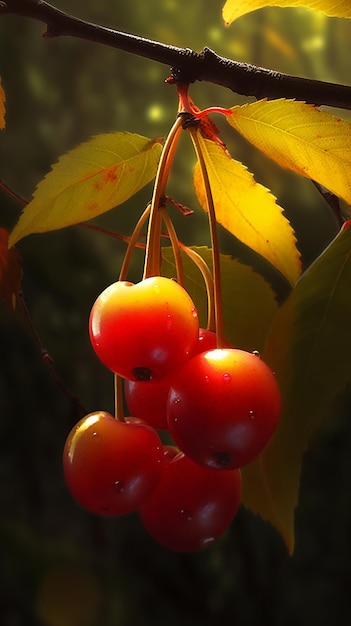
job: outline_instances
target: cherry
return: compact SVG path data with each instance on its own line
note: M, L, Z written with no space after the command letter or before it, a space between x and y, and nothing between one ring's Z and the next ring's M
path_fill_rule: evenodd
M85 416L71 431L66 441L63 454L63 464L65 480L72 495L80 505L94 513L109 516L126 514L136 509L152 491L160 480L164 464L164 455L161 442L157 433L148 425L135 418L127 418L126 422L118 421L107 412L99 411Z
M277 426L281 409L281 396L275 376L268 366L256 355L245 351L234 349L209 350L192 358L174 376L168 399L168 423L170 432L175 442L180 449L196 462L217 469L231 469L244 466L256 458L268 443Z
M166 378L154 383L142 381L137 381L125 380L124 388L126 404L130 413L131 414L144 420L151 425L154 429L168 430L167 413L167 403L168 395L172 380L172 375L166 376Z
M152 384L143 381L134 381L126 380L124 387L126 403L130 414L138 417L146 421L156 429L168 430L167 411L167 403L169 391L172 384L173 374L160 381ZM195 344L192 352L192 356L216 347L216 333L206 329L200 328L198 338Z
M96 300L91 311L89 325L91 343L98 356L107 367L124 378L132 380L155 381L163 378L172 371L181 366L190 356L198 337L198 317L196 309L189 295L176 281L160 276L153 276L135 284L125 281L119 281L106 288Z
M183 453L179 453L165 465L162 479L150 496L144 502L139 509L140 520L147 531L158 543L171 550L182 552L192 552L197 551L211 544L224 533L234 518L240 503L241 493L241 479L240 470L234 470L226 472L219 472L196 464Z

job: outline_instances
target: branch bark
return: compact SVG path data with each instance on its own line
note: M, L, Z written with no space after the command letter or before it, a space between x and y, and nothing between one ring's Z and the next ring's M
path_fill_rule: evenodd
M351 86L332 83L285 74L250 64L239 62L223 57L206 47L199 53L187 48L180 48L84 21L62 11L42 0L0 0L0 15L13 14L39 20L47 25L43 36L49 38L64 36L74 37L105 45L161 63L171 67L174 82L191 83L197 80L213 83L229 89L238 94L258 98L293 98L317 105L325 105L345 109L351 109Z

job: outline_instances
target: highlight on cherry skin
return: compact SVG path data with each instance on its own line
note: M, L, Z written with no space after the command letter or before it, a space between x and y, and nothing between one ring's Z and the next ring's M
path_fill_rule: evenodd
M131 415L141 418L157 429L162 430L168 430L167 411L167 403L169 391L172 384L173 377L173 373L160 381L151 384L145 381L137 381L125 380L124 388L126 404ZM194 346L191 356L215 348L217 340L215 332L204 328L200 328L197 341Z
M174 375L168 398L167 412L169 431L176 445L194 461L202 465L221 470L226 470L245 466L256 458L267 445L277 427L281 410L281 394L274 374L265 362L255 354L236 349L209 350L192 358Z
M239 507L241 496L241 475L238 469L225 472L221 472L199 465L180 452L175 456L170 455L165 464L162 478L155 489L139 508L139 514L141 522L150 536L165 548L179 552L193 552L198 551L210 545L224 533L232 522Z
M78 422L67 437L63 453L63 469L67 486L75 500L83 507L93 513L107 516L122 515L135 511L160 481L165 461L162 444L157 432L147 424L136 418L126 418L125 422L119 421L106 411L97 411L86 416Z
M172 279L160 276L153 276L134 284L127 281L117 281L105 289L97 298L90 313L89 328L91 343L98 357L110 370L127 379L154 382L160 380L182 365L190 356L198 339L199 327L197 310L191 298L184 288Z

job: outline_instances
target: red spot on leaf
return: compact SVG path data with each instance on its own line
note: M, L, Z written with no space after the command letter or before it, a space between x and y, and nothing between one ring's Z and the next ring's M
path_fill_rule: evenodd
M97 202L92 202L87 206L87 210L95 215L98 210L99 210L100 206L101 205Z
M94 183L94 187L99 191L100 191L107 185L112 183L113 184L117 183L118 179L118 165L115 165L103 171L102 175L100 179Z

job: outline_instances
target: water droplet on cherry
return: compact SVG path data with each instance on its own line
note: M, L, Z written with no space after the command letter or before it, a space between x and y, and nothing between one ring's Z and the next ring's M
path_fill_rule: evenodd
M121 481L117 480L114 483L114 487L117 492L122 493L124 490L124 485Z
M223 376L223 381L226 383L230 383L232 378L231 379L231 375L228 373L224 373Z
M192 520L192 516L189 511L185 509L181 509L180 512L181 516L188 521L190 521Z
M201 540L201 545L204 547L211 544L215 541L215 537L209 536L210 537L206 537Z
M254 419L255 415L253 410L249 410L248 415L250 419Z
M254 350L253 352L252 350L252 354L257 357L260 358L261 358L261 355L259 351L258 350Z

